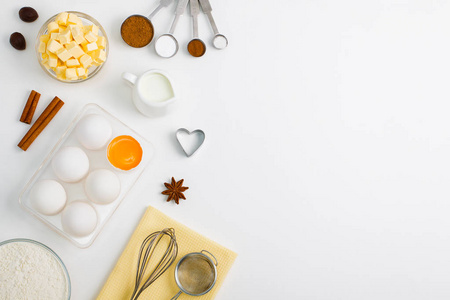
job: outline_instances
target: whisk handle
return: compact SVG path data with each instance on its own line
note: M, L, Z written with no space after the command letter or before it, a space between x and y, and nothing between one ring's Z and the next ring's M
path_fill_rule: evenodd
M182 292L181 289L174 297L169 300L173 300L178 299L179 295L180 296Z

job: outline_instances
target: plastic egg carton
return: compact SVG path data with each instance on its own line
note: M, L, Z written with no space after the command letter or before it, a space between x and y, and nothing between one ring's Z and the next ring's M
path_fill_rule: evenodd
M154 152L153 145L143 137L99 106L95 104L87 104L75 118L53 148L23 189L19 197L19 202L24 209L46 224L55 231L72 242L77 246L81 248L86 248L90 246L101 231L104 226L114 213L128 192L136 182L153 156ZM57 180L64 188L67 195L67 205L73 201L82 200L89 202L96 210L98 219L97 226L91 234L83 237L76 237L66 233L63 229L61 221L61 213L51 216L44 215L35 210L30 203L30 192L36 182L47 179ZM118 177L121 183L121 190L119 195L116 200L108 204L97 204L89 200L85 193L84 186L85 176L81 181L74 183L67 183L58 179L53 170L51 164L52 159L61 147L72 146L81 148L87 155L89 159L89 173L98 169L107 169L113 171ZM112 134L111 139L120 135L129 135L135 138L141 145L143 152L142 160L138 166L133 169L128 171L124 171L116 169L108 162L106 150L108 145L99 150L89 150L85 148L79 143L74 131L79 121L88 114L98 114L106 118L110 123L112 130Z

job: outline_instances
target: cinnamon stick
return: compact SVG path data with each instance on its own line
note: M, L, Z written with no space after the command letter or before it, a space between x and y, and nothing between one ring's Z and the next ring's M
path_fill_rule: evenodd
M57 113L64 104L62 100L57 97L55 97L42 113L29 130L25 135L18 145L22 150L26 151L28 148L39 135L45 128Z
M31 124L32 119L36 109L36 107L40 98L41 94L37 92L34 90L32 90L29 96L21 116L20 121L25 123L27 124Z

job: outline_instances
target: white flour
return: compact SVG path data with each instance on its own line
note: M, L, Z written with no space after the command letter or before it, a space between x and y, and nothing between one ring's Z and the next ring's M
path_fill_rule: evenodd
M14 242L0 246L0 300L63 300L68 298L67 284L64 272L60 264L50 252L38 245L26 242Z

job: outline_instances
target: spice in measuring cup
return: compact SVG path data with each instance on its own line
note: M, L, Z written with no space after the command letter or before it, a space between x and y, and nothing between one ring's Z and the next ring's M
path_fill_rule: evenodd
M149 44L153 38L154 34L154 29L152 24L149 19L143 16L139 15L132 15L126 19L123 23L121 27L121 35L124 41L129 45L136 48L140 48L145 46Z

